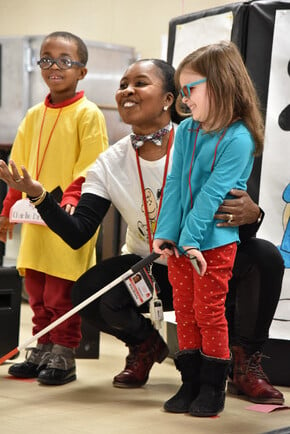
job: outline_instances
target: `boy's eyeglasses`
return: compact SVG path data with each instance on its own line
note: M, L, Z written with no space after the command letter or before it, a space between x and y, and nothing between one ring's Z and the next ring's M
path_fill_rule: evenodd
M204 78L197 81L189 83L183 86L180 90L180 94L182 98L184 97L189 98L191 94L191 89L195 87L197 85L207 81L207 78Z
M85 65L84 64L77 61L74 61L68 58L64 57L62 57L55 59L48 57L42 57L37 63L40 67L40 68L45 70L51 68L55 63L61 70L65 70L70 69L75 65L79 67L84 67Z

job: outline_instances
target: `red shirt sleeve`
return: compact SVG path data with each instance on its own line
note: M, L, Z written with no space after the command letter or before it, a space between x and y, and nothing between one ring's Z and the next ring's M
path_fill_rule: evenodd
M64 192L62 198L60 205L62 207L63 207L68 204L75 206L78 204L81 194L81 189L82 185L85 180L85 177L79 177L70 184Z
M16 202L21 199L22 199L22 192L16 190L12 188L9 188L6 196L3 202L3 207L1 212L1 216L4 216L9 218L9 213L11 208L14 204Z

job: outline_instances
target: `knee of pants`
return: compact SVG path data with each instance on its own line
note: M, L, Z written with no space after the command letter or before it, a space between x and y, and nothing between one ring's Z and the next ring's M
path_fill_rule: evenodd
M99 300L99 311L103 319L107 322L112 325L118 326L120 320L123 325L124 320L124 316L128 315L127 316L127 321L130 321L128 316L131 309L134 309L135 305L131 297L128 292L127 288L124 288L124 285L121 284L113 288L102 296Z
M210 306L206 307L202 309L198 308L195 309L195 318L199 327L218 326L225 323L226 322L225 309L224 305L221 303L220 305Z

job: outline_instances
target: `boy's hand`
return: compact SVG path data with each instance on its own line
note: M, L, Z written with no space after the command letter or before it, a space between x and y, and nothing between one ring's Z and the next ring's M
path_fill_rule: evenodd
M66 204L63 208L69 215L73 215L75 211L75 206L74 206L70 204Z
M14 223L10 223L8 218L5 216L0 216L0 241L6 243L7 239L7 232L8 234L8 238L12 240L13 236Z

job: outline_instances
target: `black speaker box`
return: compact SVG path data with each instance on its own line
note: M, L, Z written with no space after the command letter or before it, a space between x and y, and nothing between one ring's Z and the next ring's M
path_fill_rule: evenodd
M22 288L22 279L19 275L15 267L0 267L0 356L2 356L18 346L19 335L20 317L21 296Z
M100 332L98 331L88 323L82 319L82 323L81 328L82 338L79 346L76 350L75 356L79 359L99 359L99 346Z

